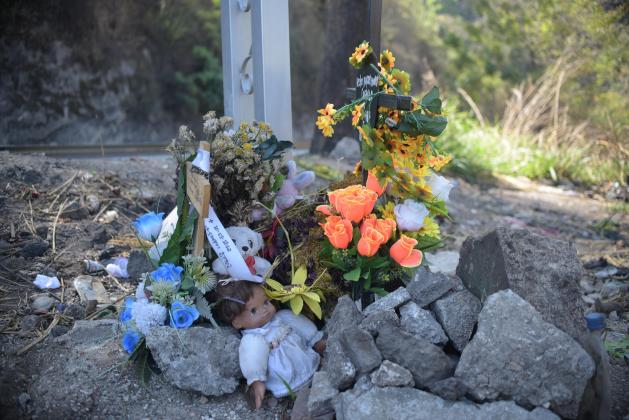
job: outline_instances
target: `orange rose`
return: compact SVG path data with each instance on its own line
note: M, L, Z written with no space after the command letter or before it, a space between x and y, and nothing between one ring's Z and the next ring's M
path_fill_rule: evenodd
M320 212L328 216L332 215L332 214L330 206L326 205L320 205L316 207L315 210Z
M351 241L353 236L352 231L352 225L350 221L337 216L328 216L325 223L320 224L333 247L340 249L346 249Z
M361 237L358 243L357 248L359 254L366 257L370 257L376 254L381 244L385 242L382 234L375 229L371 227L367 227L364 233Z
M371 213L378 197L376 193L361 185L353 185L348 187L330 192L328 196L331 204L344 218L358 224L362 219Z
M414 239L404 235L401 235L400 239L390 248L390 257L402 266L411 268L419 266L421 264L423 255L421 251L413 248L419 243Z
M382 243L387 243L396 227L396 222L391 219L376 219L375 217L371 217L365 219L362 223L360 228L361 234L365 234L367 228L371 228L375 229L382 234L384 239Z
M380 196L382 195L386 188L388 183L386 181L383 186L381 184L375 175L374 176L370 170L368 174L366 185L367 188L375 192Z

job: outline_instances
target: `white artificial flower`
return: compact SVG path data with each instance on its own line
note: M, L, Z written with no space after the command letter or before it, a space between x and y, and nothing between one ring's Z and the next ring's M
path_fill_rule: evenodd
M163 306L156 303L150 303L147 301L143 301L137 300L132 307L132 318L134 321L137 328L142 334L147 335L153 327L163 325L167 317L167 309Z
M145 293L145 282L143 281L137 286L136 291L136 300L139 302L148 302L148 300Z
M425 205L416 201L407 198L402 204L397 204L394 209L398 228L403 231L418 231L423 226L424 220L429 214L429 212Z
M428 184L431 188L432 194L438 198L447 202L449 201L449 194L451 189L456 185L444 177L440 176L435 173L432 173L428 180Z

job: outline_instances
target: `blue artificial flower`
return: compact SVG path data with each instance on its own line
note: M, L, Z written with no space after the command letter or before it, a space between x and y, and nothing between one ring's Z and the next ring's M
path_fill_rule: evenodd
M124 323L132 319L132 308L134 303L134 299L131 297L127 297L124 302L123 309L119 316L120 321Z
M191 326L193 322L199 318L199 313L197 309L193 306L189 306L182 303L178 301L172 303L170 310L171 316L170 324L172 328L187 328Z
M150 273L151 279L155 282L168 282L173 283L173 288L177 288L181 281L181 275L184 269L171 263L163 263L154 271Z
M137 218L133 223L133 225L136 230L139 237L144 240L151 241L155 241L159 235L161 230L164 213L149 212Z
M134 351L142 337L138 331L132 329L128 329L125 333L122 338L122 344L125 351L130 354Z

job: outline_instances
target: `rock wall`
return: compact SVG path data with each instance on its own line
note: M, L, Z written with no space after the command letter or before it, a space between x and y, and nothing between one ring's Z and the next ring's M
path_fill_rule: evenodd
M112 144L152 142L166 143L176 130L175 119L167 109L168 87L163 83L172 67L161 58L159 36L154 25L148 24L159 18L160 3L146 0L62 0L51 2L22 1L12 0L0 9L0 124L0 145L35 144Z

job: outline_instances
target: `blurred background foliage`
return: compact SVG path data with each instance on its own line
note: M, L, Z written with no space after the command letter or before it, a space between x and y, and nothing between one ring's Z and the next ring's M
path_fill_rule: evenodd
M629 65L629 6L623 1L555 0L383 0L381 47L392 49L397 58L396 66L408 70L414 83L413 94L418 95L437 83L446 97L450 122L441 146L455 155L457 163L452 169L468 177L495 172L590 184L612 180L627 183L629 152ZM220 1L185 0L164 2L160 21L173 43L173 48L192 39L197 43L191 51L195 66L191 71L175 73L177 99L188 111L200 114L207 109L222 109L220 53ZM290 0L293 107L296 140L303 145L312 135L316 109L322 106L321 98L333 96L330 92L320 92L324 70L326 16L335 10L334 0ZM349 21L363 18L349 15L344 18ZM336 13L349 13L337 7Z

